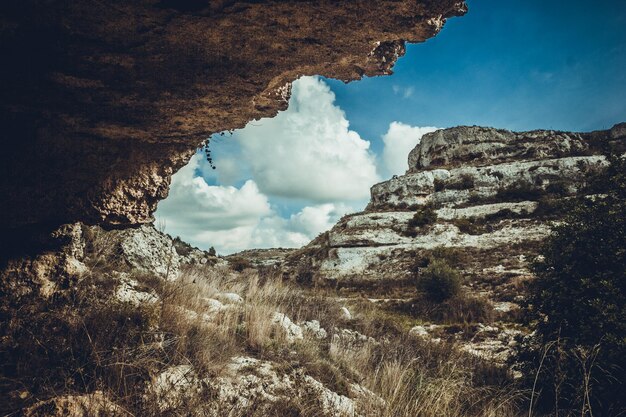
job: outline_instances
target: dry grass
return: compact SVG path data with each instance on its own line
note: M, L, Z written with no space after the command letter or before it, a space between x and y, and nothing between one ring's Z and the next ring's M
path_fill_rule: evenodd
M156 406L158 400L143 388L162 370L175 365L191 365L201 378L220 377L234 356L252 356L274 362L278 371L288 373L299 368L338 394L349 395L357 383L376 394L357 401L359 412L366 416L514 416L519 397L505 373L482 361L462 354L452 345L419 342L406 336L411 317L383 311L365 299L354 320L346 321L340 314L341 306L330 289L303 289L287 283L276 276L260 276L252 270L238 272L219 267L189 269L177 280L168 282L147 274L131 274L132 278L159 295L160 302L139 306L114 301L115 274L102 274L103 266L97 263L97 272L77 284L66 297L38 307L38 314L15 318L11 332L3 331L4 335L14 337L13 355L4 356L15 361L13 375L3 374L3 382L12 377L12 386L28 386L28 400L11 402L11 407L20 408L37 398L48 398L64 393L104 392L114 402L135 415L189 415L212 399L199 394L187 397L174 409L165 412ZM275 312L285 313L295 323L316 319L331 334L337 329L348 328L373 337L377 340L354 346L341 344L329 337L321 340L306 334L304 339L288 345L283 332L271 321ZM245 415L255 416L270 415L303 416L319 415L319 406L314 399L293 398L268 405L252 407ZM242 295L243 303L224 303L224 308L216 309L214 300L221 298L225 292ZM48 353L42 357L37 343L44 343Z

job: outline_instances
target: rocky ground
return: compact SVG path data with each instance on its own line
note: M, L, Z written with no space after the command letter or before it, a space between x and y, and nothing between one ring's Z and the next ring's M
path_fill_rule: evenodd
M530 267L550 229L567 211L568 203L573 197L582 195L595 196L590 182L607 165L606 152L623 152L626 148L626 125L620 124L610 130L582 134L550 131L514 132L481 127L459 127L441 130L425 135L408 157L409 168L406 174L375 185L371 188L371 200L365 211L345 216L337 225L304 248L286 256L283 264L286 275L297 280L342 288L347 301L365 298L387 310L404 312L425 322L413 330L416 335L433 340L453 340L462 344L464 350L503 363L508 359L516 340L524 331L518 324L525 283L532 278ZM430 317L414 305L424 302L416 298L415 281L424 259L444 258L453 263L462 274L465 293L474 300L478 310L471 318L472 326L458 327L467 317L435 314ZM425 224L420 224L428 212L433 218Z
M474 127L451 128L426 135L409 157L409 172L372 187L372 200L364 212L345 216L335 227L300 250L247 251L224 258L213 256L146 225L132 229L107 230L78 223L63 226L50 235L47 252L7 262L0 274L0 390L2 414L34 416L142 415L321 416L513 416L524 411L519 408L525 395L516 384L517 371L509 359L517 342L531 330L520 325L526 281L533 278L529 267L552 223L561 220L570 198L582 194L594 199L593 178L607 163L603 153L610 149L624 152L625 126L620 124L609 131L579 134L544 131L517 133ZM414 284L429 264L444 261L461 274L463 287L452 298L435 302L424 297Z
M357 303L329 289L295 286L284 281L274 265L241 265L241 256L225 259L210 255L145 225L136 229L109 231L76 223L57 230L55 238L66 242L60 250L10 265L2 272L1 381L3 415L47 416L140 415L267 416L271 415L342 416L407 415L421 409L425 415L435 415L442 406L478 416L494 408L489 395L480 394L479 404L468 404L465 398L472 393L479 397L480 389L473 379L480 378L481 384L511 384L508 372L446 342L426 340L411 319L377 309L375 302L365 300ZM429 390L416 393L414 379L418 377ZM448 368L460 360L464 366L448 376ZM509 411L508 396L497 406ZM443 403L435 399L444 391L448 397Z

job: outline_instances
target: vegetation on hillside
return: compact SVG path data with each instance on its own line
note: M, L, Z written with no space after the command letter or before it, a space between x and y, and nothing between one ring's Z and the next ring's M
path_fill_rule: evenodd
M610 167L590 184L599 195L578 198L563 223L554 227L554 233L544 246L542 251L544 259L535 266L536 277L529 291L529 308L531 324L536 327L535 336L523 347L520 357L526 361L526 374L534 391L533 404L540 412L550 412L559 415L587 415L618 416L626 412L626 388L624 376L626 372L626 160L613 156Z
M98 269L72 284L68 289L45 301L36 297L29 301L20 300L20 309L12 311L12 318L2 325L2 396L10 399L2 405L8 411L15 411L36 401L67 394L76 395L99 392L131 414L145 416L192 415L208 405L222 413L260 417L269 415L314 416L324 415L316 403L294 398L270 404L252 404L239 414L232 414L232 404L222 404L207 390L187 392L171 404L163 406L163 393L150 389L156 375L172 367L191 364L199 377L214 380L224 375L233 356L249 356L269 361L288 376L304 372L335 392L346 396L354 383L368 389L383 401L358 401L357 411L365 416L514 416L521 398L505 371L486 361L461 351L449 343L435 344L408 336L400 315L387 314L370 302L364 303L369 307L353 309L354 316L349 321L342 316L340 303L328 290L296 287L272 275L261 275L249 269L240 273L221 267L195 267L171 282L149 273L127 272L139 291L156 295L155 301L136 304L119 300L116 296L122 277L99 263ZM317 319L330 336L321 340L306 333L304 338L290 344L272 321L276 312L285 314L296 323ZM244 302L213 313L207 301L225 292L241 294ZM354 345L339 343L334 335L346 331L367 336L365 343ZM12 294L2 293L3 302Z
M438 216L433 204L427 204L418 207L415 213L408 223L403 235L410 237L416 237L418 234L420 229L430 225L436 222Z

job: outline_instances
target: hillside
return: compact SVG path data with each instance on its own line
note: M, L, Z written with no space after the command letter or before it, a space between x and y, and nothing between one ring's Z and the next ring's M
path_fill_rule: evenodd
M9 261L0 272L0 395L5 399L0 408L1 413L29 416L187 415L210 416L472 416L508 417L528 414L524 408L526 394L517 382L521 371L510 361L515 347L533 330L520 323L527 282L533 279L529 266L552 225L561 221L573 197L600 198L594 180L607 164L606 152L626 150L626 124L605 131L582 134L544 131L518 133L478 127L458 127L427 134L409 156L410 167L406 174L372 186L372 200L364 212L345 216L336 226L299 250L251 250L221 259L148 226L113 231L77 223L62 226L48 237L49 249L35 256ZM431 289L415 285L436 266L461 283L436 300Z
M498 301L510 301L515 292L506 290L528 277L528 261L537 254L538 244L548 235L551 223L557 222L567 208L567 201L577 195L591 195L595 192L587 186L589 181L607 165L605 154L610 150L622 152L626 149L626 125L620 124L609 130L582 134L550 131L515 132L479 127L459 127L441 130L425 135L408 157L409 169L406 174L375 185L371 189L371 200L364 212L347 215L330 230L297 253L290 255L286 262L288 273L297 275L305 269L315 282L332 281L341 286L376 284L382 282L410 280L415 259L441 247L457 249L464 257L463 272L474 291L485 292ZM419 228L420 222L431 209L434 217Z

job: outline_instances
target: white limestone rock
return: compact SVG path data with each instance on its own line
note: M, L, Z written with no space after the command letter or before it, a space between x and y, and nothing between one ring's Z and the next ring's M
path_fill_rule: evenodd
M569 156L584 153L589 150L589 144L580 134L550 131L512 132L506 130L474 126L461 126L437 131L423 135L420 144L411 151L408 158L410 170L464 164L483 165L512 160L530 158L539 159L557 155Z
M335 356L347 351L357 351L366 347L376 345L378 342L373 338L362 334L357 331L343 328L338 330L332 335L330 347L330 354Z
M231 292L225 292L223 293L218 293L215 297L215 298L223 303L228 304L242 304L244 301L242 297L238 294Z
M208 404L205 410L210 416L220 416L228 413L238 415L246 415L246 411L253 407L256 411L268 409L273 403L280 401L288 402L294 400L308 402L313 398L320 408L320 414L341 417L356 417L356 408L354 400L331 391L320 382L299 370L294 370L289 373L280 373L272 362L246 357L235 357L227 367L225 374L217 378L204 380L216 399Z
M169 236L155 229L153 225L146 224L139 227L120 230L105 231L96 226L85 227L89 228L92 232L84 235L88 235L90 239L96 239L98 247L105 248L101 255L105 257L99 262L122 263L134 269L159 275L169 280L175 280L180 270L183 265L203 265L211 260L216 263L216 258L209 256L206 252L193 248L179 240L173 239Z
M285 339L289 343L293 343L297 341L303 339L303 332L301 327L291 321L291 319L283 313L275 312L272 317L272 322L276 328L280 329Z
M413 327L409 330L409 335L413 337L425 338L429 336L429 334L425 327L423 326L418 325Z
M318 339L327 339L328 335L327 331L321 327L319 320L312 320L310 321L302 322L301 326L305 333L311 334L314 337Z
M159 408L162 412L170 409L174 409L182 404L185 400L198 395L202 390L202 384L195 371L191 365L179 365L167 368L155 377L153 379L149 388L149 399L155 398Z
M145 304L153 304L159 301L158 297L152 290L147 290L143 287L135 280L123 274L120 280L120 283L116 289L115 296L118 301L131 304L138 307Z

